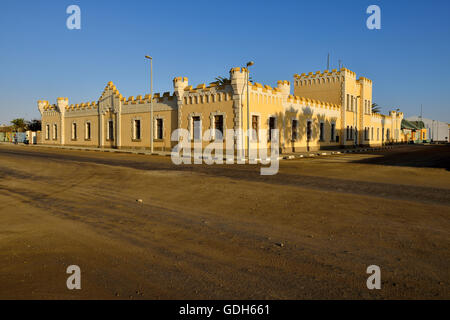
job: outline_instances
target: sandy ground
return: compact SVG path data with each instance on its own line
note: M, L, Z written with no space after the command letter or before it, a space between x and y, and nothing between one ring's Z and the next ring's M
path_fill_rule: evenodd
M283 161L276 176L260 176L257 165L189 166L174 166L169 157L58 150L36 147L0 145L0 299L312 299L450 298L450 146L406 146L378 153L350 154ZM81 266L82 290L71 291L66 288L66 268L70 265ZM381 266L382 290L368 290L366 268L373 264Z

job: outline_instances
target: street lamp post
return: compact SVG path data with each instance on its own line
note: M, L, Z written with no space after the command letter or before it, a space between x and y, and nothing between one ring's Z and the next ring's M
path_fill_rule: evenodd
M249 159L250 151L250 108L249 89L249 67L255 64L253 63L255 62L251 61L246 64L247 74L247 156Z
M356 119L355 124L355 147L359 146L358 145L358 127L358 100L360 97L361 96L357 96L355 100L355 105L356 103L355 110L355 115Z
M146 56L144 57L150 60L150 142L151 152L152 154L154 150L153 143L154 142L153 135L154 137L153 130L153 85L153 81L152 62L152 57L150 56Z

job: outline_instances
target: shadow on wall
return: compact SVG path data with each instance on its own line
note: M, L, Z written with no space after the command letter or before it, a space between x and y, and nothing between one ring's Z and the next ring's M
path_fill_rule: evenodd
M335 124L334 138L333 142L336 143L336 136L340 136L340 131L336 129L337 118L328 118L324 115L314 115L312 110L305 109L301 114L298 109L289 109L285 112L279 112L275 114L278 120L278 128L281 132L284 130L283 134L285 138L282 142L280 146L281 149L289 152L296 152L296 143L299 149L299 141L306 141L306 148L308 152L310 149L310 145L313 142L317 142L321 149L323 146L330 147L329 143L331 142L331 128L332 124ZM324 123L324 140L320 142L320 124ZM297 129L293 131L293 120L297 120ZM310 126L308 129L308 122L310 122Z

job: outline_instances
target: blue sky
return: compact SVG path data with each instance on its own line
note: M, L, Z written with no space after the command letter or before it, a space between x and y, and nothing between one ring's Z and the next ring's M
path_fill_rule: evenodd
M336 68L340 58L346 67L374 81L373 100L381 106L383 114L397 106L408 116L418 115L422 103L424 117L450 122L450 1L414 1L410 0L380 1L348 0L336 1L246 1L162 1L74 0L42 1L1 0L0 6L0 123L7 123L16 117L38 118L37 100L42 99L55 103L57 97L69 97L70 104L97 100L108 81L113 81L124 96L149 93L149 66L143 56L148 53L154 57L154 92L172 91L172 79L176 76L187 76L191 85L212 82L218 75L226 76L231 67L240 66L251 60L256 61L251 71L254 81L274 86L277 80L292 80L293 74L326 69L327 53L331 54L332 67ZM375 3L381 7L381 30L367 30L366 25L366 7ZM71 3L81 7L81 30L68 30L66 9Z

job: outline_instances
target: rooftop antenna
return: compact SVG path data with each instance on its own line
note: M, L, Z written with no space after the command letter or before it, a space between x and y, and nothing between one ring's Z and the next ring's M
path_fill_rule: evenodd
M330 62L330 55L328 52L327 63L327 70L329 70Z
M342 62L339 58L338 63L339 61L338 65L339 63L339 69L337 70L341 70L341 62Z
M421 105L420 118L422 121L422 103Z

